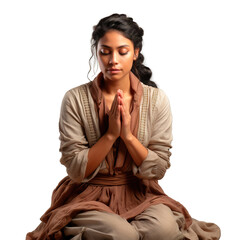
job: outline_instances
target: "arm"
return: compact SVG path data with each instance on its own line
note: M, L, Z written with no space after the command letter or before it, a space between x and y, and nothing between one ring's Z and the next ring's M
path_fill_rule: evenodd
M63 98L60 117L59 124L60 138L61 142L60 151L62 152L62 156L60 162L66 166L69 177L75 181L80 182L85 182L93 178L98 172L106 156L116 139L119 134L120 129L116 125L116 120L109 122L109 127L107 132L90 148L89 147L82 121L80 112L81 106L79 106L80 100L75 97L69 90ZM120 128L120 113L116 111L117 105L117 97L116 95L113 106L109 114L109 119L116 118L118 113L119 126Z
M140 142L134 135L130 134L127 138L124 139L125 144L128 150L128 151L136 165L136 166L140 166L142 163L146 158L148 154L148 152L147 148L144 147Z
M100 168L100 163L93 173L87 177L85 175L88 160L89 150L90 150L85 131L81 117L81 112L82 108L81 105L81 101L70 89L65 95L62 101L60 117L59 122L60 141L61 141L59 150L62 154L60 161L66 167L68 175L72 179L77 182L85 182L91 179L96 175Z
M157 102L154 109L152 122L150 126L147 130L149 133L149 141L147 147L147 152L148 150L147 156L139 166L135 164L133 166L133 173L140 178L151 179L160 179L164 177L166 170L170 167L170 163L169 159L171 155L170 151L172 138L172 118L170 106L168 98L162 90L158 90Z
M89 149L88 161L86 169L85 177L92 173L103 160L106 156L112 147L112 146L120 134L121 127L120 114L120 110L119 103L120 99L119 95L119 91L118 91L115 96L110 110L108 113L109 120L109 124L107 132L100 138L96 144L92 146L90 150Z
M112 146L115 141L115 137L114 139L110 134L106 133L97 141L97 143L92 146L89 151L88 156L88 161L85 173L85 178L89 176L98 166L105 158Z

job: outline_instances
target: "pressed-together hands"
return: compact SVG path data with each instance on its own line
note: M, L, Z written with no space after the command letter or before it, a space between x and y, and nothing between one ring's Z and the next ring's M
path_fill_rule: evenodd
M124 141L132 137L132 134L130 128L131 120L131 116L129 110L129 106L126 101L123 91L119 89L116 94L113 101L111 108L108 114L109 118L109 125L107 133L112 137L116 139L120 136Z
M126 97L124 97L124 93L119 89L116 94L112 103L111 109L108 113L109 119L109 126L107 131L90 149L88 155L88 161L85 173L85 177L88 177L99 165L104 159L112 147L112 146L116 139L120 136L125 143L129 153L137 166L140 166L143 160L147 157L148 151L139 141L136 137L134 137L130 129L131 120L131 116L129 110L129 105Z

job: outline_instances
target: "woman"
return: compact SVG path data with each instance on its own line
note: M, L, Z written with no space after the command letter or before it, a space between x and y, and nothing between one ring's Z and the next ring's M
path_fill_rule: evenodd
M168 99L163 91L157 88L156 84L150 80L151 76L151 70L142 64L145 57L141 54L143 30L130 18L123 14L114 14L100 20L94 28L92 36L92 52L97 58L101 71L96 78L92 81L67 91L63 99L59 124L61 145L59 150L62 152L61 163L66 166L68 174L59 184L53 193L51 206L41 218L42 222L35 231L27 234L27 239L99 239L134 240L141 239L148 240L207 239L220 239L220 229L215 224L202 222L192 219L183 205L167 196L158 184L158 180L162 178L170 165L169 161L172 136L171 126L172 118Z

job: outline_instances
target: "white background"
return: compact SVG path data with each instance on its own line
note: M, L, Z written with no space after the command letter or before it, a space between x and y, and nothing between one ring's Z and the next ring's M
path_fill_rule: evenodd
M87 82L88 62L90 55L90 39L93 26L102 18L115 12L128 14L145 30L143 51L145 62L153 71L153 79L167 94L171 102L173 117L173 133L174 137L171 162L172 166L168 171L164 179L159 182L167 194L182 203L195 219L217 223L222 229L222 240L239 239L239 209L240 155L239 151L240 121L239 107L240 99L239 89L240 71L240 13L239 1L226 0L176 1L64 1L41 0L17 1L5 0L0 3L0 118L1 202L1 239L25 239L25 234L38 226L40 217L50 205L51 193L60 180L66 175L65 168L60 163L58 123L61 103L64 93L71 88Z

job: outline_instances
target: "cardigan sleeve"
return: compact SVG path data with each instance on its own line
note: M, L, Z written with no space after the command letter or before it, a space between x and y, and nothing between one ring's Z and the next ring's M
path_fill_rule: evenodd
M138 177L144 179L161 179L164 177L166 170L170 167L170 163L169 159L171 155L170 148L171 150L172 134L172 116L171 112L170 105L168 98L163 91L159 89L157 98L156 103L153 114L153 118L151 126L148 130L149 134L149 141L147 146L148 154L146 158L138 168L134 163L133 168L133 173Z
M59 123L60 141L61 141L59 150L62 154L60 161L66 168L68 174L71 179L77 182L86 182L93 178L98 172L100 168L100 166L91 174L86 178L84 178L87 164L88 160L89 144L87 140L82 120L81 119L81 113L82 108L80 100L76 98L70 89L65 95L62 101Z

